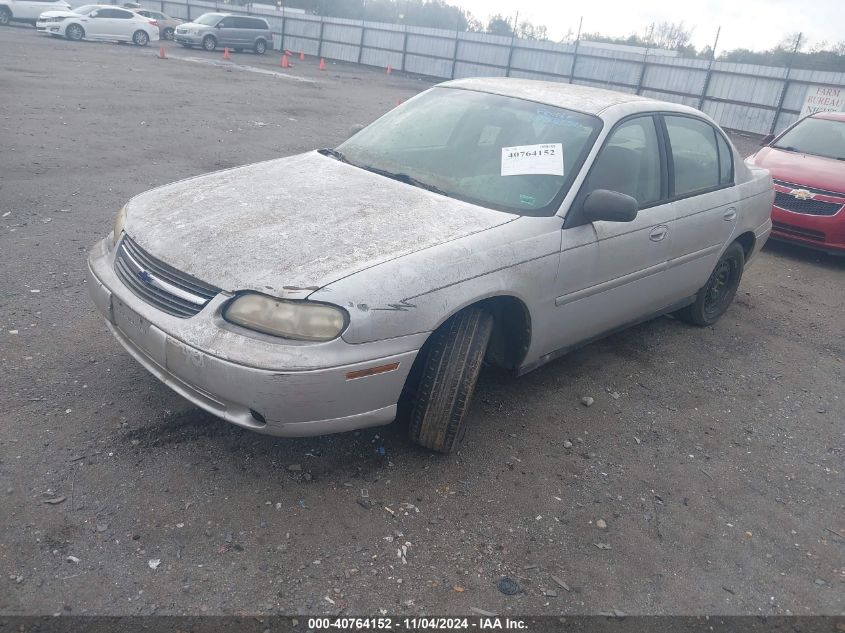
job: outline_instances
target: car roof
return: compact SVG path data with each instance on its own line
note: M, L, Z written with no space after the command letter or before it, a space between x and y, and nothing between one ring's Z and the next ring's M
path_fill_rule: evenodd
M685 112L701 116L701 112L690 107L632 94L588 86L550 81L495 77L481 77L449 81L438 85L446 87L467 89L529 100L589 114L597 115L614 106L627 104L628 110L639 111L649 111L660 110Z
M814 118L838 121L845 122L845 112L818 112L811 115Z

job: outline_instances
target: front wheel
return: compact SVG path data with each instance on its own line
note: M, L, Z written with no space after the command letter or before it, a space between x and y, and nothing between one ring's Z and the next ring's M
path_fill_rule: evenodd
M4 26L8 25L11 21L12 15L8 8L2 7L0 10L0 26Z
M202 45L205 50L210 52L215 50L217 45L217 41L214 37L209 35L204 38L202 42Z
M417 387L411 401L409 436L415 442L427 448L444 453L451 453L461 440L465 429L464 419L474 391L493 328L493 316L482 307L470 307L453 316L434 332L427 343Z
M164 39L170 41L174 40L174 29L168 27L163 30L161 34L163 38Z
M254 50L255 54L261 55L265 54L266 50L266 42L263 40L258 40L254 46Z
M140 46L146 46L149 41L149 37L147 33L142 30L137 30L133 35L132 41L135 45Z
M68 40L77 41L82 40L85 34L84 29L79 25L75 24L71 24L66 28L65 35Z
M740 244L734 242L726 250L717 263L706 285L700 289L696 296L695 302L675 313L677 317L686 322L699 326L708 326L714 324L725 312L733 300L741 280L745 262L744 250Z

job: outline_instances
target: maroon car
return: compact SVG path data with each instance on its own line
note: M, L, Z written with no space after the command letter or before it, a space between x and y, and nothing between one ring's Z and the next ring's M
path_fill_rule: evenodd
M750 164L768 169L773 177L776 194L772 214L772 238L798 243L834 254L845 255L845 163L845 113L823 112L804 117L777 137L764 139L765 146L745 161Z

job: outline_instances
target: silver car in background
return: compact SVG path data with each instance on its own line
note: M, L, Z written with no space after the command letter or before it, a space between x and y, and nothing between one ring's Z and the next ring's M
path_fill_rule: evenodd
M250 50L257 54L264 54L268 47L272 48L273 36L266 19L249 16L240 16L224 13L205 13L191 22L181 24L175 28L174 40L186 47L199 46L208 51L213 51L219 47L226 47L235 51Z
M429 89L383 116L339 146L188 179L135 196L119 213L113 232L91 250L87 280L91 295L117 340L154 375L196 405L242 427L282 436L316 435L390 423L399 415L408 420L412 440L445 453L455 448L483 361L521 375L584 343L657 315L670 313L702 327L714 323L731 304L743 270L769 237L773 187L768 171L746 167L718 125L690 107L587 87L513 79L488 78L451 81Z

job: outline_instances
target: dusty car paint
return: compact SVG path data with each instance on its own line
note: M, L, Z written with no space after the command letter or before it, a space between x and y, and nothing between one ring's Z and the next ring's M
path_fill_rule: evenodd
M93 251L88 268L93 296L116 336L146 367L193 402L237 424L278 435L301 435L343 430L392 421L404 382L416 355L432 331L463 307L495 297L506 297L526 315L520 331L504 333L523 347L511 355L509 369L522 374L574 347L624 325L685 305L706 282L721 253L739 236L750 246L746 257L753 258L769 235L772 182L766 171L748 169L732 148L735 185L642 211L632 223L596 222L565 227L568 215L597 153L617 122L636 113L679 113L710 121L705 115L688 107L590 88L519 80L481 79L450 82L444 86L528 98L601 116L603 129L555 216L525 217L480 207L382 177L313 152L185 180L137 196L127 206L126 233L157 258L223 290L195 318L183 319L162 313L124 289L113 271L114 251L106 241ZM318 344L281 339L238 327L221 318L222 309L235 292L252 289L276 296L325 302L345 308L350 322L338 339ZM127 332L113 307L118 300L149 323L145 331ZM346 375L394 364L396 369L352 381ZM657 227L673 237L655 247L648 237ZM258 423L249 410L255 409L266 421Z

